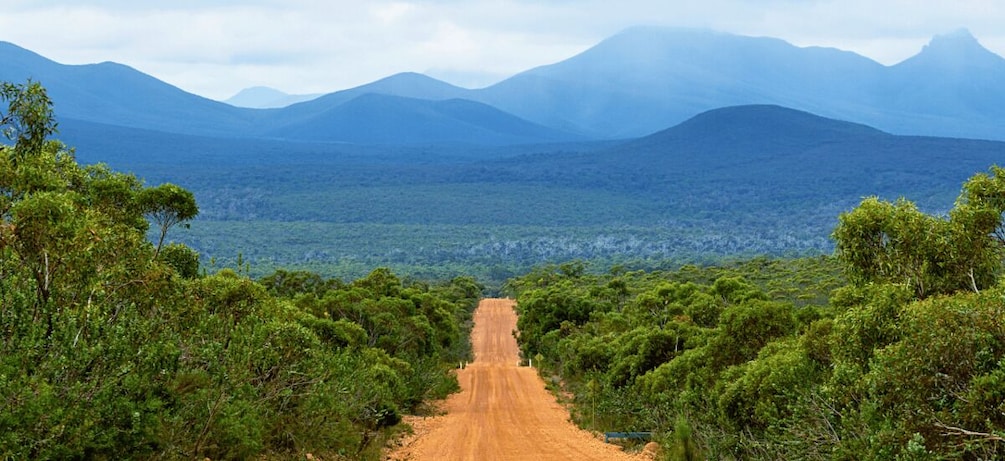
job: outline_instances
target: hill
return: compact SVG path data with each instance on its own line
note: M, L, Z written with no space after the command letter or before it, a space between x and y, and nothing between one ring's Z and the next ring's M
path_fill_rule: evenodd
M794 228L809 229L824 239L841 211L851 208L864 196L877 195L892 199L903 195L934 211L949 209L957 193L958 185L972 175L1005 158L1005 143L962 139L892 135L864 125L835 120L779 106L757 105L722 108L704 112L678 125L651 135L589 153L563 153L502 160L495 168L512 177L591 190L602 189L660 203L662 214L650 215L647 222L658 222L662 219L693 220L696 226L724 220L789 221Z

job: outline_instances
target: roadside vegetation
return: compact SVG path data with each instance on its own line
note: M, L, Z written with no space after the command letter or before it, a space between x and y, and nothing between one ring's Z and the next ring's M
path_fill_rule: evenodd
M756 259L720 267L687 266L671 271L588 273L582 264L570 263L543 268L509 281L507 288L518 300L520 348L548 380L561 384L574 395L576 421L597 431L654 431L667 446L669 459L998 459L1005 455L1005 288L1002 273L1005 239L1002 224L1005 208L1005 169L994 167L967 180L954 208L945 217L924 214L906 200L890 202L868 197L855 210L842 214L835 232L836 256L793 260Z
M49 99L37 82L22 85L4 84L0 90L7 107L0 114L5 143L0 144L0 459L219 459L286 458L307 453L356 459L378 459L386 437L395 431L402 413L421 411L424 402L455 392L458 386L450 370L469 355L470 316L483 290L472 278L459 278L435 284L404 282L385 268L350 283L308 273L279 271L255 282L239 270L223 269L211 274L200 268L198 253L180 244L162 245L164 234L190 220L199 212L191 193L170 183L150 188L134 176L114 172L102 165L81 167L66 146L49 138L55 131ZM147 238L150 220L156 227L155 245Z

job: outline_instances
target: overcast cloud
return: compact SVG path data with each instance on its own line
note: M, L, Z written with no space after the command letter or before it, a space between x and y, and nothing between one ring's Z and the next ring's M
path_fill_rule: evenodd
M176 0L169 2L125 0L5 0L0 19L0 40L9 41L62 63L77 64L111 61L126 64L193 93L216 99L226 99L244 87L265 85L290 93L320 93L349 88L403 71L421 72L465 87L482 87L529 68L563 60L634 24L703 27L735 34L778 37L800 46L829 46L857 52L885 64L894 64L918 52L935 35L967 27L986 48L1005 56L1005 2L994 0L680 0L574 0L543 1L517 0L334 1L326 0Z

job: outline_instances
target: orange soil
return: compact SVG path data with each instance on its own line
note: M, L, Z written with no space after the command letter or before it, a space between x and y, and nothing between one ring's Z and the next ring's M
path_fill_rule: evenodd
M485 299L475 312L472 339L475 361L457 373L462 392L453 395L443 403L446 415L428 418L408 418L416 433L388 456L392 460L439 461L462 460L568 460L580 461L603 460L637 460L651 458L645 455L631 456L615 445L605 444L599 436L577 428L570 420L569 414L546 389L535 369L518 365L518 348L514 335L517 319L512 299Z

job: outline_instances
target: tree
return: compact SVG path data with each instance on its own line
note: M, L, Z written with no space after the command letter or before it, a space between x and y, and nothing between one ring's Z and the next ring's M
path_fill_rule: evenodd
M946 222L920 212L912 202L902 199L892 203L872 197L863 200L857 208L839 216L839 224L832 235L836 241L838 258L846 264L846 271L853 282L862 283L874 282L901 283L914 287L918 296L922 297L931 291L932 280L931 265L941 238L946 231Z
M144 218L144 211L138 201L138 195L144 188L142 181L133 175L120 173L113 171L105 164L97 164L84 167L86 178L87 187L84 191L88 201L87 205L107 215L116 222L120 222L138 230L145 234L149 228L149 224Z
M34 152L40 150L47 140L48 136L55 132L56 124L53 117L52 104L44 88L37 82L29 81L25 84L15 84L7 82L0 82L0 99L8 101L8 110L0 113L0 127L4 137L15 143L14 149L26 153Z
M186 223L197 216L199 211L193 193L174 184L166 183L159 186L142 190L139 194L138 200L146 216L157 224L160 230L160 234L155 252L155 258L159 253L168 230L177 224Z
M872 282L904 284L913 288L918 298L964 290L978 291L994 284L1001 270L1005 251L1005 232L1003 226L1005 207L1005 168L991 167L991 174L979 173L968 180L947 219L920 212L913 203L902 198L893 204L874 197L864 199L857 208L840 216L839 223L832 236L836 241L838 259L844 263L850 279L859 285Z
M956 263L955 272L965 274L972 290L993 285L1000 274L1005 253L1005 168L992 166L989 173L977 173L964 184L963 189L950 216L953 227L953 239L956 243L953 256Z
M964 185L963 191L957 202L957 208L972 207L984 210L991 219L986 223L996 225L993 229L981 229L981 231L990 233L1000 245L1005 245L1005 228L1002 215L1005 211L1005 168L995 165L990 168L990 173L979 173L970 178Z
M17 267L27 269L35 283L36 299L34 315L37 319L44 304L48 302L55 285L56 274L66 269L66 261L71 249L82 243L79 235L86 217L78 205L82 195L78 193L86 179L79 167L61 143L45 139L55 131L52 104L42 86L30 81L26 84L0 83L0 99L8 102L6 111L0 110L0 132L11 144L0 143L0 251L10 249L20 262ZM17 280L6 270L0 270L0 279Z
M0 82L0 99L7 102L7 110L0 109L0 132L9 143L0 142L0 218L10 220L9 212L13 204L29 193L63 189L69 184L79 183L78 168L70 153L66 151L60 142L45 139L55 131L56 124L53 119L52 104L43 88L37 83L29 81L26 85Z
M182 244L169 244L163 250L158 257L168 265L175 269L181 278L192 279L197 278L199 273L199 254L190 248Z

